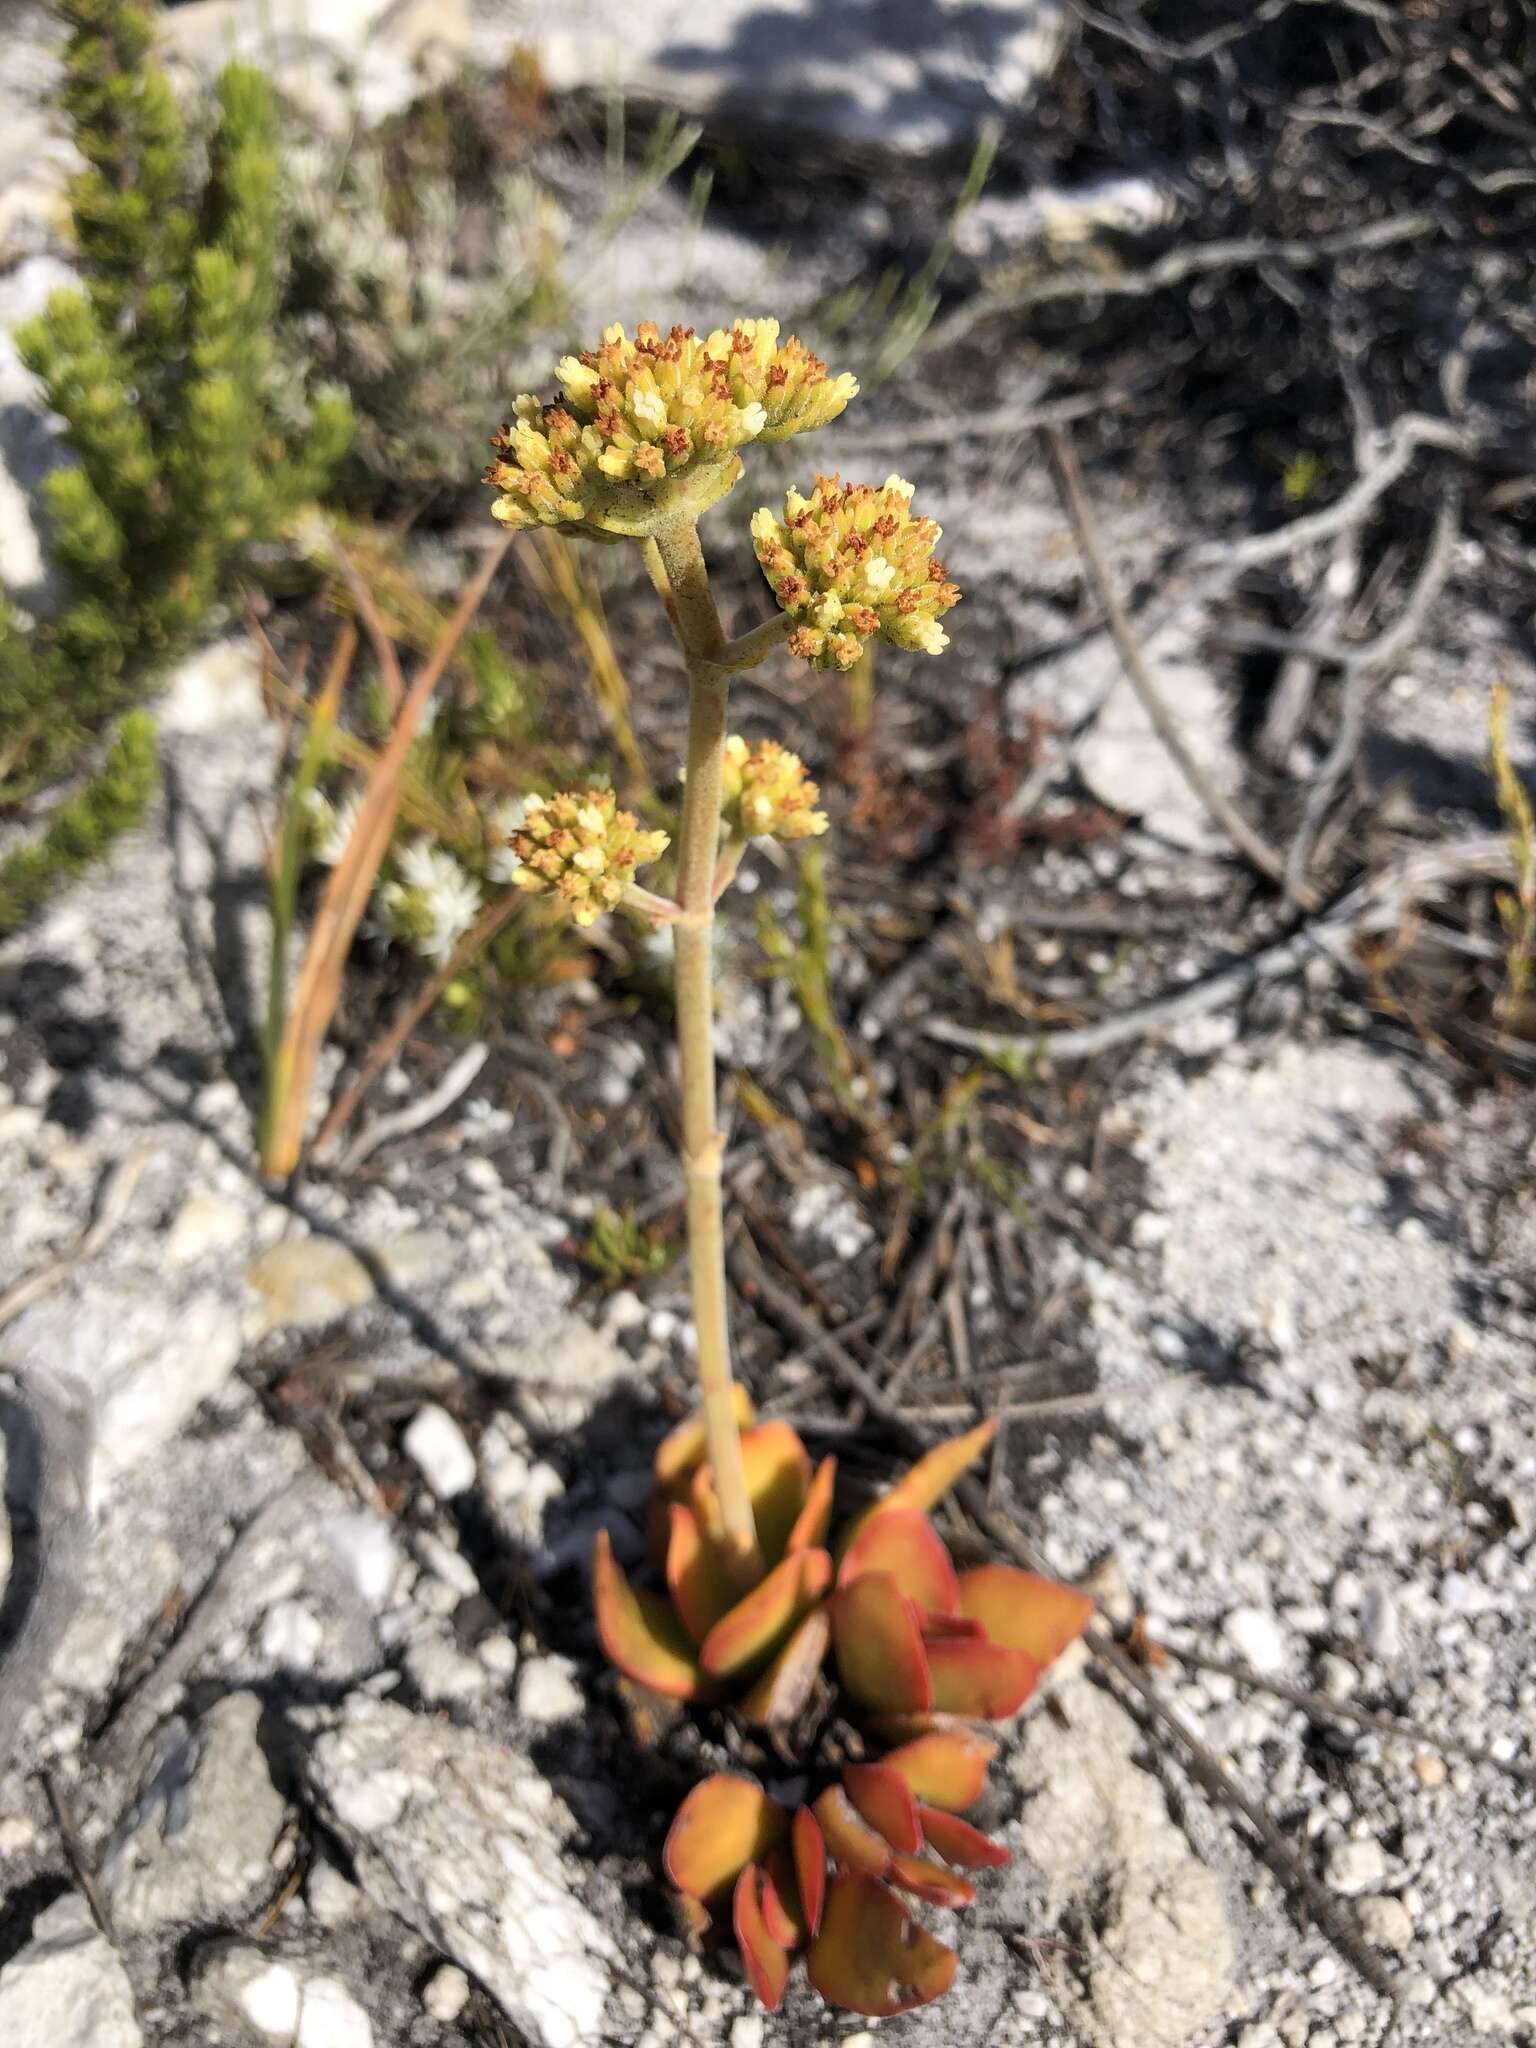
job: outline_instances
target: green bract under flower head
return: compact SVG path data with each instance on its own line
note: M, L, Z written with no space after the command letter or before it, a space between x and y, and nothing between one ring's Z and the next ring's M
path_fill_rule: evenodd
M607 328L600 348L563 358L557 367L564 398L547 405L528 393L515 400L514 417L491 442L497 454L484 478L499 491L492 513L514 529L542 525L574 527L593 537L644 537L667 517L695 517L725 493L742 475L738 449L753 441L775 442L824 425L840 413L859 389L852 375L829 376L826 365L793 337L779 345L777 321L743 319L700 340L691 329L675 326L664 337L653 323L641 323L632 341L619 324Z
M790 489L781 521L766 507L754 514L751 527L757 555L781 608L801 622L788 641L789 649L824 670L852 668L868 639L875 636L899 647L937 654L949 643L939 619L961 596L931 552L942 531L932 519L911 517L912 486L894 475L881 486L841 485L836 477L818 476L809 499Z
M752 745L735 734L724 743L721 802L722 816L729 832L736 838L773 837L787 842L818 836L828 829L827 815L815 808L819 797L819 786L808 777L801 758L772 740L764 740Z
M612 791L590 790L583 793L562 793L545 800L534 794L526 799L523 827L511 839L519 863L511 878L520 889L550 894L571 912L577 925L587 926L620 903L636 869L657 859L670 843L667 833L641 829L634 814L618 809Z

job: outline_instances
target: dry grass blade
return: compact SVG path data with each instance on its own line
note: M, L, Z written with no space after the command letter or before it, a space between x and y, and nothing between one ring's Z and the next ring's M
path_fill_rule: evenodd
M431 696L511 544L509 535L493 544L467 586L433 650L403 694L393 730L366 783L356 824L344 853L332 871L317 914L273 1068L274 1116L262 1160L263 1171L272 1179L285 1179L298 1166L318 1051L338 1005L346 958L389 844L397 812L405 761ZM400 680L399 660L365 585L343 557L340 565L384 675Z
M326 1157L380 1075L391 1065L412 1032L452 982L500 932L525 899L517 891L509 891L489 904L432 976L400 1005L393 1019L370 1048L356 1076L330 1108L308 1151L313 1159Z

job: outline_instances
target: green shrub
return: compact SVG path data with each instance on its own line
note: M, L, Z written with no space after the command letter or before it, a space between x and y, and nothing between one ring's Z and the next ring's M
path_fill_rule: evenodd
M205 151L187 133L172 88L153 58L153 13L143 0L63 0L69 35L62 100L85 165L69 189L82 287L62 292L16 337L76 460L48 480L51 547L68 589L57 617L30 630L0 602L0 815L71 773L116 725L103 768L56 812L40 838L0 859L0 932L10 928L133 820L151 788L149 731L123 718L206 625L240 565L324 484L351 437L350 404L334 392L294 408L272 347L283 234L282 188L271 93L259 72L231 62L218 79Z

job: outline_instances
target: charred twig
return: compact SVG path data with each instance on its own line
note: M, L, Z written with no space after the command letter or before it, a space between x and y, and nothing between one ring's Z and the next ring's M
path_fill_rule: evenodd
M929 329L919 346L923 351L950 346L983 322L1004 314L1027 312L1039 305L1074 299L1106 299L1150 296L1188 278L1229 269L1278 264L1300 269L1313 268L1334 256L1384 248L1436 234L1440 227L1433 215L1420 212L1384 219L1308 241L1250 237L1199 242L1171 251L1144 269L1107 272L1092 269L1070 270L1032 280L1014 289L984 292Z
M1272 880L1283 880L1284 861L1222 791L1194 755L1175 716L1151 674L1114 582L1069 437L1061 428L1051 428L1044 435L1060 499L1073 528L1088 576L1103 609L1124 670L1159 738L1195 795L1249 861Z
M1241 1661L1219 1658L1169 1643L1158 1636L1155 1647L1185 1666L1228 1677L1240 1684L1267 1693L1325 1719L1348 1721L1371 1731L1418 1742L1431 1749L1496 1769L1523 1783L1536 1786L1536 1764L1498 1757L1489 1748L1433 1731L1410 1719L1357 1707L1351 1701L1293 1685L1261 1673Z
M1343 940L1391 929L1428 890L1452 881L1505 875L1511 866L1507 842L1493 835L1480 835L1417 850L1348 891L1333 907L1285 939L1207 977L1128 1012L1080 1028L1025 1034L979 1030L938 1017L922 1026L928 1037L1015 1064L1085 1060L1113 1047L1154 1035L1188 1019L1225 1007L1259 984L1292 975L1320 952L1340 958Z
M1370 687L1389 672L1401 651L1417 637L1451 570L1460 526L1461 490L1452 482L1442 498L1429 548L1399 618L1362 648L1349 651L1340 663L1345 675L1338 732L1334 744L1318 770L1285 860L1285 889L1289 900L1304 904L1308 894L1305 880L1316 842L1339 785L1359 754Z
M1257 1839L1258 1852L1280 1882L1298 1900L1341 1955L1372 1990L1394 2005L1400 1997L1398 1985L1364 1938L1353 1915L1301 1860L1269 1815L1177 1711L1162 1698L1151 1678L1126 1652L1097 1629L1090 1629L1088 1643L1102 1671L1137 1694L1146 1717L1160 1733L1171 1737L1185 1751L1189 1771L1210 1795L1239 1815Z

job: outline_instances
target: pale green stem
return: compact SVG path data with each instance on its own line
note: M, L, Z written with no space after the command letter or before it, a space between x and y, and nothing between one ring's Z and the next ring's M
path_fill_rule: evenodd
M682 915L674 922L677 1034L681 1071L683 1148L693 1311L708 1453L726 1541L745 1568L757 1554L757 1535L733 1403L721 1188L724 1138L717 1126L713 1025L713 925L728 681L716 664L725 645L695 524L690 519L661 529L655 537L656 563L663 571L672 620L687 659L690 689L685 788L678 847L677 900Z

